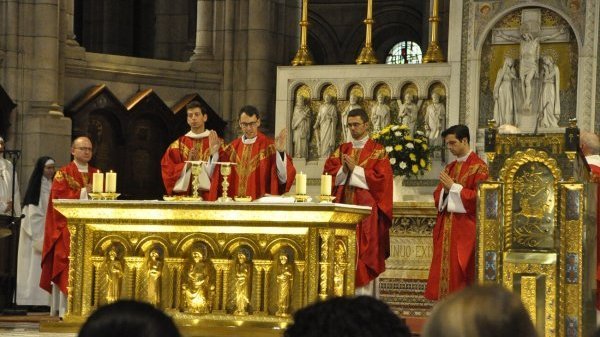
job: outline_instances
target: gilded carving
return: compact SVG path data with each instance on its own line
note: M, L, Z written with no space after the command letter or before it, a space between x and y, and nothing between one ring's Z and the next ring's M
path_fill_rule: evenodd
M212 265L207 255L207 248L203 243L191 249L186 273L184 274L185 280L182 286L184 303L184 311L192 313L202 314L211 313L213 306L213 301L215 293L215 286L211 276L212 272Z
M333 290L335 296L344 296L344 288L346 271L348 263L347 262L347 257L346 248L343 241L338 239L335 243L334 258L334 286Z
M107 303L110 303L116 301L120 298L121 290L121 284L123 276L124 270L123 264L119 257L118 248L114 245L110 247L107 253L104 269L104 273L106 288L106 292L105 299Z
M239 249L234 262L235 267L234 270L234 276L235 278L233 290L234 308L233 315L248 315L249 310L250 298L251 272L251 267L248 256L249 253L244 249Z
M157 246L153 246L149 251L146 263L146 300L151 304L155 306L160 307L162 291L161 292L163 267L163 253L161 248Z
M290 317L289 307L290 309L290 301L292 292L293 272L293 268L290 262L290 259L287 252L283 251L279 254L278 272L276 277L277 289L277 310L275 315L281 317Z

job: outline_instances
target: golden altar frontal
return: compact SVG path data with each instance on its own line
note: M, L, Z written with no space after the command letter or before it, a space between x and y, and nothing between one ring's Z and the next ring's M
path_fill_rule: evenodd
M290 322L292 312L312 302L332 297L354 294L356 246L355 225L371 212L369 207L337 204L312 204L218 203L202 202L54 200L54 206L67 217L71 240L68 305L64 322L43 325L41 330L80 325L98 306L120 299L135 299L149 302L171 315L187 335L197 335L194 330L210 335L205 328L220 327L280 329Z
M500 283L519 294L541 337L583 337L591 335L595 328L594 296L596 265L596 184L590 182L587 164L579 151L579 131L573 123L563 134L521 134L499 135L493 125L486 131L485 148L490 170L490 179L479 186L477 225L478 229L477 270L479 282Z

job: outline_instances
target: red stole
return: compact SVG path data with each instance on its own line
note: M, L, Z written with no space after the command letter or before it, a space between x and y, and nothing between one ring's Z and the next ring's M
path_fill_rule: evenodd
M351 142L342 144L325 162L324 171L335 178L342 165L341 155L345 154L358 156L357 164L364 169L368 190L344 184L333 187L333 193L336 197L336 201L359 205L370 206L372 210L370 215L357 225L357 239L358 255L356 275L356 286L358 287L366 285L380 274L385 271L385 260L390 254L389 228L391 228L393 203L393 174L389 159L383 147L379 144L369 139L362 150L354 149Z
M76 163L72 162L57 171L52 184L46 218L43 250L42 257L42 271L40 281L40 287L49 292L52 291L51 282L57 284L61 291L67 295L69 263L68 259L70 251L70 234L67 225L67 220L63 215L54 209L53 204L53 199L80 199L81 189L92 183L93 174L98 170L88 165L88 174L83 174L79 172Z

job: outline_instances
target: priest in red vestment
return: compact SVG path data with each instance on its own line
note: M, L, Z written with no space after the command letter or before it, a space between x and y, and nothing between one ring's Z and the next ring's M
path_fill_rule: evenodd
M443 132L442 136L448 149L457 159L448 164L440 175L440 182L434 192L434 200L438 211L436 223L433 230L433 256L425 293L425 297L431 300L437 300L472 283L475 279L474 258L476 239L476 212L477 184L488 179L488 166L470 148L469 128L464 125L454 125Z
M88 164L92 157L92 143L88 137L79 137L73 141L71 150L74 160L57 171L54 177L50 194L46 217L42 258L42 269L40 281L40 287L52 294L51 315L63 316L66 309L66 298L68 281L70 242L70 235L67 225L66 218L53 207L53 199L87 199L92 187L92 178L97 169L92 167Z
M260 125L260 118L258 110L252 106L243 106L239 114L239 125L243 132L242 136L232 141L224 150L227 154L228 161L237 163L232 168L232 172L229 178L230 184L228 195L250 197L254 200L262 197L267 194L278 195L288 192L294 181L296 172L291 157L285 153L287 134L287 128L281 131L274 141L257 130Z
M600 154L600 141L597 135L593 133L583 131L580 135L580 146L582 153L585 157L590 169L591 180L597 184L597 201L596 205L597 209L597 258L596 277L597 289L595 303L596 301L596 309L600 311L600 230Z
M162 178L168 195L179 195L192 196L192 182L194 178L192 171L192 164L185 161L204 161L199 177L201 196L205 201L213 201L217 199L218 180L213 179L217 167L216 163L219 159L219 150L221 142L214 130L206 130L205 126L208 116L203 110L199 102L193 101L186 105L187 115L187 122L190 127L190 131L173 142L166 150L161 161ZM211 184L212 180L217 183Z
M358 258L356 268L356 280L357 294L374 295L371 281L385 270L385 260L390 254L390 246L389 231L392 220L393 196L393 174L390 162L383 146L370 139L367 131L369 118L364 109L354 109L348 112L346 123L352 137L352 141L340 145L325 162L324 172L334 176L333 193L337 202L372 207L371 214L357 225L357 244Z

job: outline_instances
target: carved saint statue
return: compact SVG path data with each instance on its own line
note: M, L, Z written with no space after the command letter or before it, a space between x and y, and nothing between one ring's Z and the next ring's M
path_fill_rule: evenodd
M335 147L336 128L337 120L337 110L335 104L333 104L333 97L328 94L324 94L324 102L321 104L314 128L318 135L317 140L317 144L319 155L322 159L328 157Z
M540 43L544 41L553 39L561 35L566 31L566 27L561 27L556 33L546 36L536 36L531 30L527 22L522 25L521 34L521 38L508 35L500 31L496 31L497 36L499 36L509 41L520 43L520 61L519 74L521 81L521 86L524 99L523 107L531 109L532 100L532 82L533 78L538 76L538 67L540 48Z
M425 123L425 134L428 139L430 145L441 145L441 140L440 135L442 131L443 126L445 117L445 108L444 104L440 102L440 96L436 93L432 93L431 97L432 101L430 105L426 108Z
M289 310L291 293L293 276L293 271L292 267L289 262L288 256L282 252L279 256L279 263L280 261L279 271L276 277L278 298L277 305L277 310L275 315L281 317L286 317L290 315Z
M147 301L151 304L155 306L160 306L161 298L161 283L163 264L162 258L159 249L155 247L151 249L148 256L147 267Z
M513 81L517 79L516 72L514 66L514 61L511 57L506 57L502 68L498 71L494 87L493 95L494 99L494 118L499 126L507 124L512 125L516 125L515 114L515 98L513 90Z
M543 128L554 128L558 127L558 123L560 116L560 97L559 93L560 81L560 72L558 67L551 56L544 56L542 59L542 85L540 106L541 112L539 120L539 126Z
M247 259L247 255L242 251L237 252L237 260L235 266L235 273L234 294L235 306L234 315L248 315L248 307L250 296L249 292L250 274L250 265Z
M350 141L348 139L349 136L347 124L347 118L348 112L352 110L361 108L362 107L358 104L359 100L359 96L358 96L354 94L350 94L348 107L346 107L341 116L342 134L342 142Z
M373 107L371 113L372 122L373 126L373 131L377 132L381 130L385 127L390 124L390 108L386 101L386 97L382 94L377 94L377 103Z
M403 124L409 126L412 132L416 131L416 125L418 116L418 112L422 103L422 100L420 100L415 104L413 95L409 92L407 92L404 97L404 102L398 102L399 109L398 112L398 120L399 124Z
M296 102L293 113L292 122L293 137L294 153L294 157L303 158L308 158L308 144L310 136L310 126L311 112L310 108L306 103L306 98L299 94L296 98Z
M183 286L184 294L184 307L186 312L203 314L212 312L212 301L215 288L211 281L210 277L211 263L205 259L207 258L206 248L195 247L191 251L188 270L186 274L186 280Z
M113 246L108 250L107 257L105 264L105 276L107 289L106 296L106 302L109 303L116 301L120 298L121 285L121 281L123 276L123 266L122 262L118 258L118 253L116 247Z

